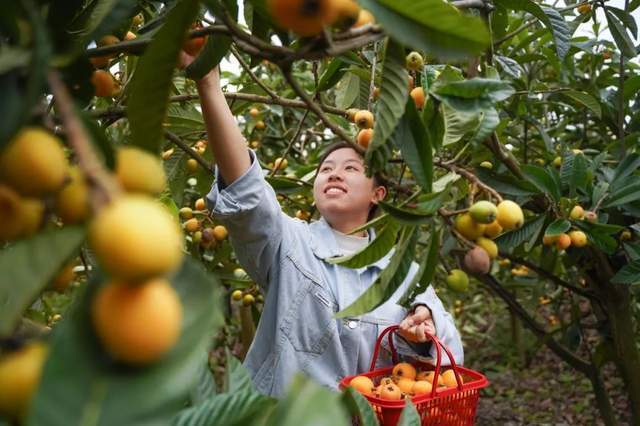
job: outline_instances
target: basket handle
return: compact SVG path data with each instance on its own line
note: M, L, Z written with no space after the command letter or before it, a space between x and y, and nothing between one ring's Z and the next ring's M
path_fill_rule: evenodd
M426 334L429 339L436 345L436 364L434 372L434 380L432 384L432 391L431 396L435 398L441 364L442 353L443 349L450 361L450 364L455 376L458 390L462 392L462 383L456 362L451 353L439 340L435 335ZM369 370L373 372L377 361L382 340L386 335L388 338L389 346L391 350L393 363L396 364L398 361L398 355L394 345L392 335L399 329L399 325L392 325L383 330L381 334L377 338Z

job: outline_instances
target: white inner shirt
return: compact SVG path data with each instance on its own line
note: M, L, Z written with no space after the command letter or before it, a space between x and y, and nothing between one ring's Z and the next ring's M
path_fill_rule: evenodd
M353 254L363 249L369 242L369 235L362 237L351 235L345 234L331 228L334 234L338 246L343 255L348 256Z

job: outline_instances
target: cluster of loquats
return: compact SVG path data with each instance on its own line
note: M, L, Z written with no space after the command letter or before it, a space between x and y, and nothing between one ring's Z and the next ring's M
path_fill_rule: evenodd
M284 29L292 31L301 37L308 37L318 35L325 29L333 26L339 29L356 28L374 22L373 14L360 8L356 1L352 0L267 0L267 8L277 25Z
M475 242L475 246L467 252L464 258L464 268L469 272L475 274L487 274L490 270L492 260L498 256L498 247L493 240L506 230L512 230L520 228L524 222L524 215L519 205L512 201L508 200L501 201L497 206L489 201L483 200L475 203L464 213L457 215L454 222L454 229L465 239ZM447 284L456 291L465 291L468 286L468 277L464 270L453 269L447 278Z
M554 245L559 252L567 249L571 246L578 248L586 246L588 242L586 234L582 231L574 229L565 234L565 232L555 235L545 235L543 238L543 245L550 246ZM585 220L593 223L597 222L597 213L590 211L585 211L581 205L575 205L569 214L569 218L574 221Z
M357 134L356 139L357 144L367 149L374 136L374 117L372 112L367 110L348 109L345 117L355 124L360 129ZM408 85L411 97L414 101L417 109L422 109L426 100L426 94L422 86L414 87L414 77L410 75L408 81ZM412 73L421 70L424 64L424 59L420 53L413 51L408 54L406 58L406 68ZM374 90L374 98L378 98L380 90L376 87Z
M378 377L373 380L369 377L362 375L354 377L348 384L363 395L388 400L396 400L409 399L423 395L430 395L434 386L435 372L429 369L417 369L411 364L406 362L402 362L394 365L390 376ZM456 387L457 383L454 371L449 369L441 372L436 382L436 391ZM462 376L460 376L461 381L464 381Z
M89 242L99 263L108 276L95 295L91 310L94 329L104 349L116 360L133 365L145 365L159 360L173 347L179 338L182 325L182 306L179 298L168 278L180 265L183 257L182 244L183 237L179 226L164 206L155 199L166 188L166 177L160 159L150 153L135 147L125 147L118 148L116 156L115 178L126 193L117 196L107 205L95 214L89 226ZM145 222L142 226L131 218L144 218Z
M188 206L182 207L179 211L179 216L184 221L182 225L186 233L191 235L191 240L193 244L197 244L203 249L211 249L215 248L217 244L225 240L228 236L228 232L225 226L221 225L213 225L206 207L206 202L202 197L195 201L193 208Z

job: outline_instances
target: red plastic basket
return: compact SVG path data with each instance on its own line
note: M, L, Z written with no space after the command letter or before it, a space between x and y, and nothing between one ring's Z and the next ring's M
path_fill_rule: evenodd
M429 336L437 350L436 365L419 362L415 364L425 370L434 370L433 388L430 394L415 396L411 398L420 416L422 426L444 425L451 426L462 426L473 425L479 398L479 390L490 384L484 375L471 369L457 366L451 352L434 336ZM386 426L396 426L405 405L405 400L393 401L372 396L365 395L376 413L381 425ZM395 325L387 328L381 333L376 342L369 372L359 375L369 377L377 386L382 377L391 375L392 366L374 370L377 360L381 343L387 334L394 364L398 363L398 356L393 341L392 335L399 327ZM438 388L437 384L441 368L442 350L446 353L456 377L457 387L445 388ZM339 385L341 390L347 387L355 376L348 376L341 380Z

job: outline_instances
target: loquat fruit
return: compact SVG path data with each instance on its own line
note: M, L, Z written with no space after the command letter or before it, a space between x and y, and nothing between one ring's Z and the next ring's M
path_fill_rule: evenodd
M406 362L402 362L395 365L392 371L392 375L401 378L407 378L415 381L416 374L416 370L414 366Z
M366 110L360 110L355 114L354 119L356 125L361 129L372 128L374 123L374 116L370 111Z
M163 205L149 197L140 195L124 195L114 201L99 212L95 217L89 228L89 241L101 265L111 274L116 277L131 280L139 280L168 273L176 269L182 260L182 231Z
M68 168L67 162L61 141L54 135L42 129L33 127L28 127L21 130L9 143L0 155L0 178L20 193L27 196L39 197L47 193L55 192L63 187Z
M218 225L213 228L213 234L216 240L221 241L222 241L227 238L228 234L227 228L222 225Z
M155 195L162 193L166 186L166 176L163 165L159 158L146 151L136 147L130 146L118 148L116 156L116 168L115 173L118 180L124 189L129 192L137 192Z
M363 129L359 131L356 139L358 144L366 149L369 145L373 137L374 132L373 129L369 128L367 129Z
M519 205L512 201L508 200L505 200L498 204L497 209L497 220L502 227L506 230L511 230L519 228L524 224L524 215Z
M422 109L424 105L425 101L425 94L424 89L420 86L416 87L410 91L410 95L414 101L415 104L417 109Z
M159 359L173 347L178 340L182 324L182 305L176 292L165 278L154 278L138 285L132 285L118 281L109 282L99 289L92 305L92 318L95 331L104 348L113 358L126 363L141 365L150 363Z
M88 218L90 213L89 196L89 191L83 172L76 166L69 167L69 182L64 186L62 190L57 193L55 205L55 209L56 213L65 224L73 224L83 222Z

